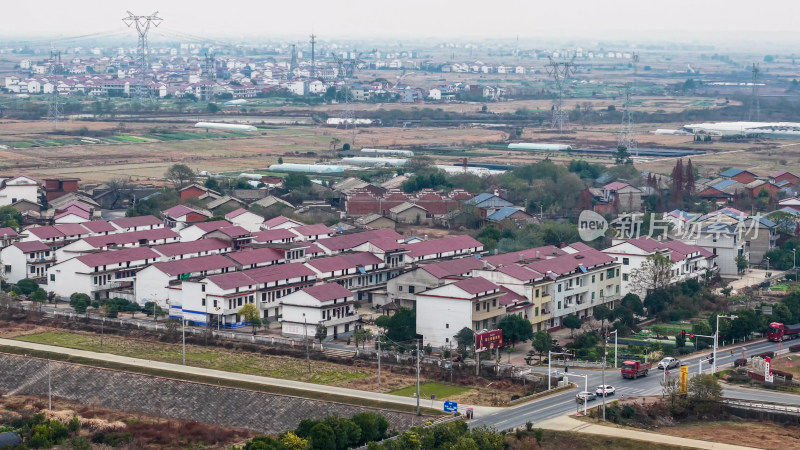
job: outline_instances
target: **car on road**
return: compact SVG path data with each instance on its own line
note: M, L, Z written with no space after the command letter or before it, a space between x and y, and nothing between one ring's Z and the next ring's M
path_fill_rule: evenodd
M583 403L586 401L591 401L596 400L596 394L592 392L584 391L580 392L576 395L576 402L579 403Z
M680 366L680 360L676 358L670 357L664 357L658 364L657 368L659 369L666 370Z
M609 385L599 385L597 389L596 390L596 396L603 396L614 395L615 393L615 389L613 386Z

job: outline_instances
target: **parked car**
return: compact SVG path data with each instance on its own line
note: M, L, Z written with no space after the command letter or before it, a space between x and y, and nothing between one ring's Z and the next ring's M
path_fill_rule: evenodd
M609 385L599 385L596 391L596 396L603 396L614 395L615 393L615 389L613 386Z
M584 391L580 392L576 395L576 402L579 403L583 403L586 401L591 401L596 400L596 394L592 392Z
M659 369L666 370L680 366L680 362L679 359L671 357L664 357L659 363L657 367Z

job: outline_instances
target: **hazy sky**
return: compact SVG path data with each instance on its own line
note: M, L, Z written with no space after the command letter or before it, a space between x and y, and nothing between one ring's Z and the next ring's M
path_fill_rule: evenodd
M647 39L653 36L696 37L706 36L713 40L741 39L744 34L757 36L765 41L787 39L787 33L797 33L800 14L800 0L660 0L554 0L405 0L393 1L371 0L272 0L250 1L168 0L38 0L35 5L22 1L6 0L0 9L0 36L72 36L125 29L121 19L127 10L143 15L158 11L163 20L163 32L176 31L207 36L253 36L303 38L313 31L322 38L439 38L443 40L468 37L506 39L549 36L560 38L578 37L596 39L627 37L632 40Z

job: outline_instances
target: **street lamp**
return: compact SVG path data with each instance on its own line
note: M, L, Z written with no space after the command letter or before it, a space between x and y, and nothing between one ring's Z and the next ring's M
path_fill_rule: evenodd
M572 373L571 376L574 375L574 376L583 377L585 381L585 388L584 392L588 393L588 375L582 375L574 373ZM584 416L586 416L587 410L588 396L589 395L585 396L583 400L584 406ZM605 388L604 386L603 393L605 399ZM580 392L578 395L580 396Z
M716 331L714 337L714 344L712 366L712 374L716 373L717 363L717 355L719 332L719 321L720 317L727 318L731 320L734 320L739 317L735 315L726 316L722 315L716 315Z
M611 332L610 333L610 334L614 334L615 338L615 342L614 347L615 351L614 366L615 370L617 367L617 359L618 339L618 332L619 331L615 330Z

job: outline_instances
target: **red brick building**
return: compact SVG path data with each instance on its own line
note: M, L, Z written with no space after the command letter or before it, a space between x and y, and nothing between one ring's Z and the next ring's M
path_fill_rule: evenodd
M46 178L44 181L44 189L47 202L60 197L68 193L78 193L78 183L81 178Z

